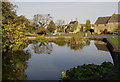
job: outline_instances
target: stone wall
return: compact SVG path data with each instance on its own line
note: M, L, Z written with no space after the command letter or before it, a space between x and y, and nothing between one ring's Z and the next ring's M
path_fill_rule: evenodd
M107 27L108 25L108 31L110 31L111 32L117 30L115 29L120 29L119 25L120 23L108 23Z
M120 23L109 23L107 24L101 24L95 25L95 33L99 34L106 29L107 29L107 31L111 32L117 30L115 29L120 29Z
M107 24L99 24L94 26L95 33L99 34L106 29L107 29Z

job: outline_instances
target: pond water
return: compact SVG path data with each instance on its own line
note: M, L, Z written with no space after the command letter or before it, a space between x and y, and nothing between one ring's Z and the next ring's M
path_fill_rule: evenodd
M99 41L96 41L92 40L86 43L90 43L87 45L83 45L78 48L75 47L73 43L73 45L67 44L61 45L61 46L53 42L39 42L27 45L29 46L24 49L25 54L26 53L32 54L31 55L31 56L27 62L27 66L28 66L25 71L26 79L29 80L59 80L59 79L61 76L61 72L65 71L71 68L75 67L79 65L88 64L100 64L106 61L108 62L108 61L113 63L113 61L109 51L108 51L103 42Z

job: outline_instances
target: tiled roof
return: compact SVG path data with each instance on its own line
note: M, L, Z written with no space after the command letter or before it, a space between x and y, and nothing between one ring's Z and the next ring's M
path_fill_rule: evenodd
M95 23L96 24L104 24L116 22L120 22L120 14L113 14L112 16L104 17L99 17Z
M95 23L96 24L107 24L109 20L111 17L111 16L107 17L99 17Z
M108 20L109 23L114 22L120 22L120 14L113 14L109 21Z

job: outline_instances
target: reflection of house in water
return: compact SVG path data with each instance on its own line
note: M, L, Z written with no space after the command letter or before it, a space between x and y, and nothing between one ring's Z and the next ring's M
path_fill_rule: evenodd
M94 41L94 43L97 49L103 51L108 51L108 48L106 47L106 43L105 43L101 41Z

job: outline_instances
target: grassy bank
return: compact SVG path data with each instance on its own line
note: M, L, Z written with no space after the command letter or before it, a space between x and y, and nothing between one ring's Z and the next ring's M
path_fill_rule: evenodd
M46 35L47 37L58 36L83 36L83 34L71 34L67 33L69 34L62 34L50 35Z
M115 38L111 38L107 39L117 48L120 49L120 37L113 37Z
M54 37L63 36L61 37L68 36L72 36L70 37L75 36L84 36L84 34L83 33L75 34L69 33L65 33L67 34L58 34L54 35L50 34L49 35L45 35L45 37ZM87 36L112 36L114 35L106 34L87 34ZM43 36L41 35L37 35L31 34L33 35L25 35L28 37L32 37Z
M112 36L114 35L108 34L88 34L88 36Z

